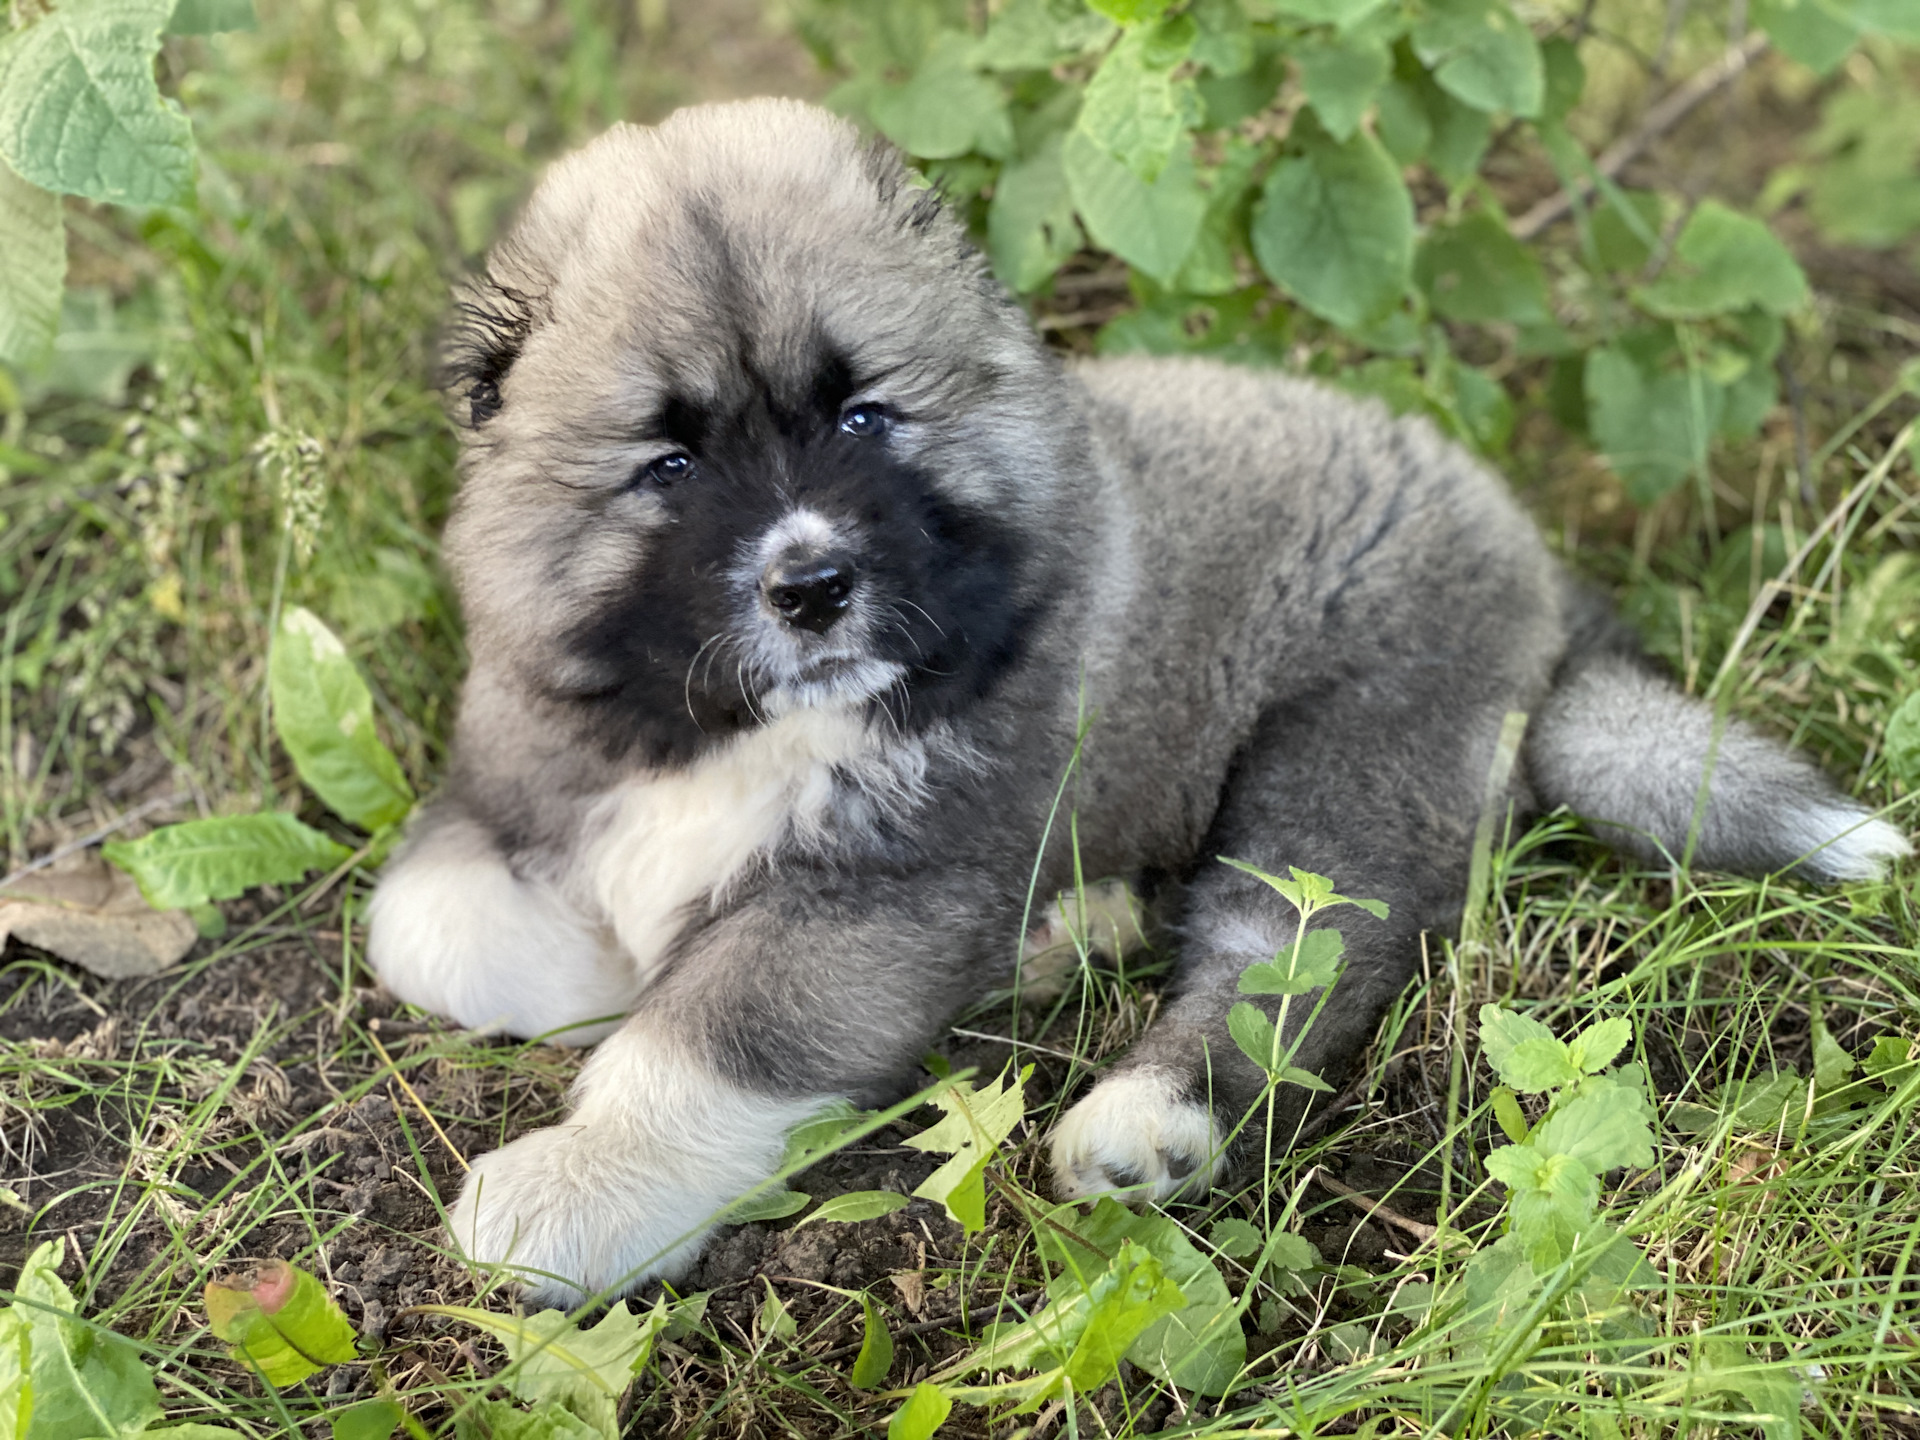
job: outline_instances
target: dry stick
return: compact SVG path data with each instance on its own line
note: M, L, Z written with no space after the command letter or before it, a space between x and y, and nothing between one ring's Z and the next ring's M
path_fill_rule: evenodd
M1363 1211L1371 1218L1391 1224L1408 1232L1424 1243L1433 1241L1439 1233L1436 1227L1404 1216L1385 1205L1334 1179L1321 1167L1316 1167L1313 1178L1319 1184Z
M1606 149L1594 164L1599 174L1610 180L1712 95L1733 82L1769 45L1766 35L1756 31L1729 49L1715 62L1666 95L1651 108L1635 130ZM1573 191L1563 190L1534 206L1510 225L1511 234L1523 241L1529 241L1572 212L1576 201ZM1594 182L1582 178L1577 187L1582 202L1591 196Z

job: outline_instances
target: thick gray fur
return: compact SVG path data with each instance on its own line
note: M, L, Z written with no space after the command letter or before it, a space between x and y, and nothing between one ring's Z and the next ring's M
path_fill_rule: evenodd
M1716 740L1713 714L1649 671L1565 576L1502 481L1424 422L1305 381L1194 360L1130 359L1064 364L1041 345L949 217L839 119L790 102L686 110L655 131L622 127L554 170L469 297L471 357L453 386L467 434L464 489L445 543L463 595L473 656L450 781L393 867L470 875L476 906L514 886L538 886L545 906L508 954L427 956L437 912L399 896L376 910L372 960L400 993L478 1024L501 993L480 968L508 965L552 1004L503 1019L522 1033L627 1008L623 1039L769 1106L833 1094L867 1102L894 1094L959 1006L1010 979L1034 857L1082 715L1092 717L1070 791L1086 875L1171 878L1181 949L1174 998L1118 1069L1153 1070L1230 1127L1260 1083L1223 1028L1239 972L1288 940L1285 902L1214 856L1310 870L1391 907L1384 922L1342 911L1349 964L1297 1062L1338 1082L1418 963L1421 933L1456 927L1496 737L1509 710L1532 716L1511 796L1522 814L1568 805L1621 847L1717 867L1833 878L1879 873L1907 844L1785 747L1736 722ZM1018 650L973 693L916 713L911 680L866 706L867 748L831 768L833 794L671 915L656 957L622 970L618 927L572 876L613 792L684 772L740 735L645 751L586 700L620 681L566 639L672 555L678 514L629 479L662 445L655 418L681 392L763 447L763 485L807 506L807 479L770 414L794 414L832 348L900 420L883 444L953 506L1006 526L1021 548L997 582L1022 616ZM592 1289L686 1263L576 1259L564 1227L633 1225L586 1180L514 1220L513 1234L556 1231L528 1262ZM763 696L786 678L743 570L738 675ZM632 1132L669 1188L687 1139L656 1117ZM1072 883L1062 824L1039 866L1043 894ZM1704 765L1717 752L1701 824L1694 824ZM579 952L543 953L544 924ZM827 518L858 535L861 514L844 507Z

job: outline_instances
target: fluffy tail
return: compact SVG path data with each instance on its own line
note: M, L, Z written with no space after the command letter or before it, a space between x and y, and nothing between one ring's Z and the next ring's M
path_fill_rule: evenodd
M1810 760L1734 719L1715 740L1715 715L1625 655L1601 653L1572 662L1529 727L1525 760L1536 797L1547 806L1564 805L1591 822L1606 843L1646 859L1685 856L1691 836L1693 863L1716 869L1765 874L1789 868L1821 881L1878 879L1891 862L1914 853L1903 833L1840 792ZM1711 765L1706 804L1695 826L1703 776Z

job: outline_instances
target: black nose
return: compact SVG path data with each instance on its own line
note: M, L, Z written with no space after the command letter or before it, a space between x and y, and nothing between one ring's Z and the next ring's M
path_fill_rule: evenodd
M763 591L769 604L787 625L824 634L850 606L854 582L853 567L845 557L829 556L802 560L780 560L771 565L763 578Z

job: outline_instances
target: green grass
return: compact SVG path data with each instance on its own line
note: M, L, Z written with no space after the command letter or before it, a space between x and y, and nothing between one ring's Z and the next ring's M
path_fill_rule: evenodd
M1289 1280L1219 1261L1233 1288L1258 1283L1247 1385L1225 1403L1169 1395L1137 1369L1076 1406L997 1424L962 1406L946 1434L1423 1434L1445 1412L1456 1435L1756 1434L1726 1363L1801 1386L1800 1427L1819 1435L1920 1435L1920 1179L1911 1082L1841 1091L1838 1111L1789 1115L1765 1132L1718 1120L1724 1088L1780 1069L1810 1075L1822 1032L1857 1057L1882 1036L1920 1037L1920 896L1911 877L1840 891L1626 867L1551 818L1499 845L1473 944L1432 944L1422 981L1395 1007L1353 1102L1225 1211L1306 1235L1324 1263ZM139 368L54 390L0 380L0 830L10 871L95 832L280 804L327 824L264 728L265 643L280 607L306 603L342 632L373 684L381 730L423 790L438 776L463 650L434 541L454 488L454 445L426 379L448 278L548 157L626 109L650 116L694 95L795 84L790 51L754 38L745 76L713 57L706 19L663 28L652 5L605 25L588 5L303 3L277 7L259 35L169 44L166 79L193 113L207 163L200 210L138 219L75 211L75 283L104 289L116 306L94 343ZM16 944L0 970L0 1172L25 1209L0 1209L8 1264L41 1239L72 1232L83 1312L144 1346L172 1414L315 1435L351 1399L390 1386L436 1434L502 1363L491 1341L405 1309L476 1296L435 1227L468 1158L560 1113L573 1056L478 1040L394 1011L358 961L365 875L228 905L226 932L165 978L108 984ZM1806 747L1849 787L1913 827L1915 801L1889 773L1881 739L1920 662L1920 500L1902 366L1913 320L1826 298L1798 323L1792 353L1802 403L1686 492L1635 516L1597 465L1545 417L1545 373L1510 376L1525 417L1508 468L1577 567L1603 581L1683 680ZM1064 1101L1151 1018L1165 959L1086 969L1060 1006L993 1006L961 1021L945 1052L991 1073L1021 1045L1045 1092L992 1174L987 1231L968 1240L927 1205L858 1227L778 1228L675 1340L626 1403L630 1434L817 1435L881 1429L896 1403L848 1387L860 1306L827 1286L868 1290L900 1337L893 1385L961 1353L1004 1293L1028 1304L1041 1283L1030 1215L1048 1193L1041 1137ZM1499 1141L1472 1019L1486 1000L1511 1002L1563 1032L1624 1015L1660 1096L1656 1166L1610 1177L1611 1214L1655 1261L1662 1283L1632 1302L1636 1345L1565 1333L1547 1348L1495 1365L1418 1305L1497 1232L1501 1196L1478 1162ZM276 1255L328 1279L369 1339L368 1359L273 1397L207 1334L198 1291L217 1273ZM911 1164L895 1128L807 1177L818 1196ZM793 1335L769 1331L763 1274L791 1313ZM1373 1219L1320 1172L1393 1211ZM1797 573L1782 567L1825 524ZM1212 1220L1178 1211L1202 1243Z

